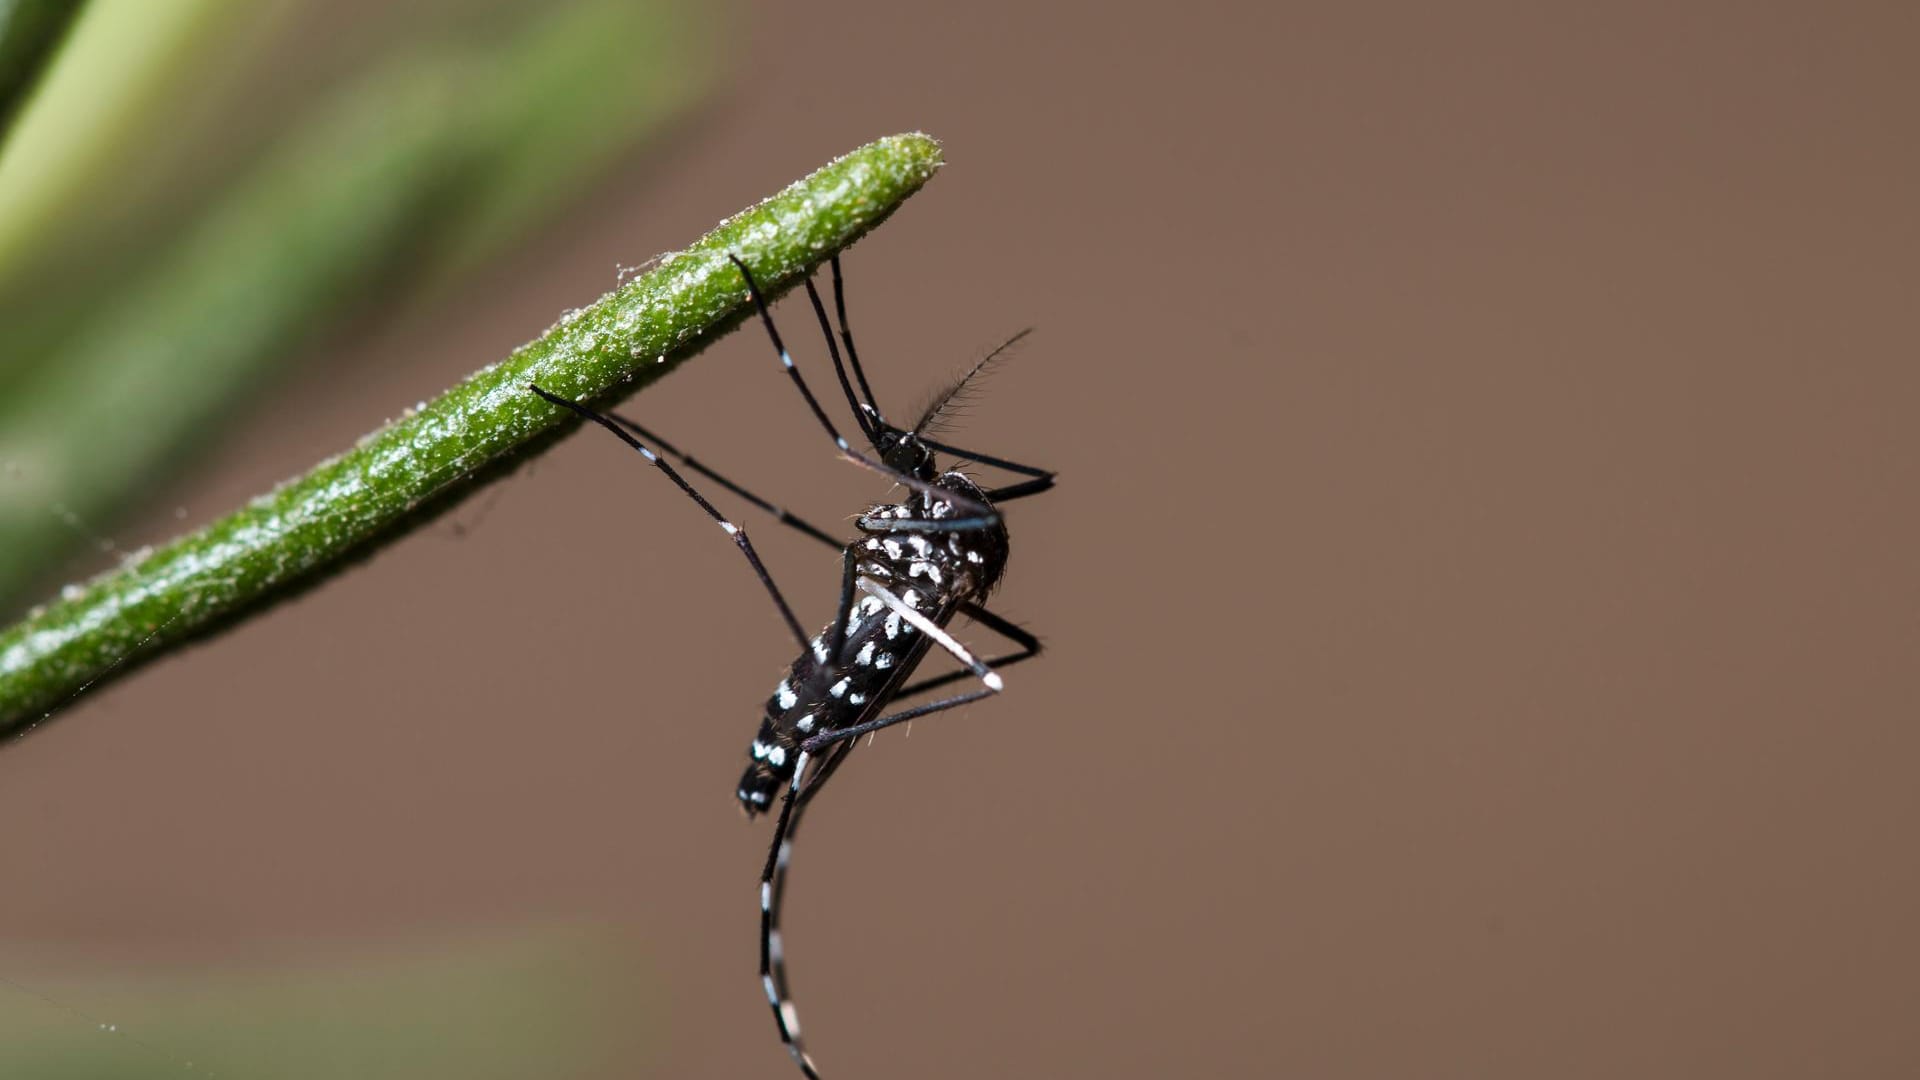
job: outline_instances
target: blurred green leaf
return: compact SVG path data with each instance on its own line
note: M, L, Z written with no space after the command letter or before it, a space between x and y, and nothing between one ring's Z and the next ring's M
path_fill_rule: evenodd
M0 990L0 1076L37 1080L183 1080L212 1076L292 1080L568 1077L600 1074L610 1060L629 1065L656 1043L660 995L631 945L606 932L547 931L410 954L370 953L328 967L254 974L185 974L110 983L12 972Z
M494 256L518 235L528 220L569 203L624 155L636 136L660 129L707 94L718 72L717 35L711 13L699 7L655 0L584 4L554 20L538 38L525 40L519 60L522 92L488 94L485 104L489 143L500 147L462 187L458 230L447 230L432 257L442 278Z
M165 118L153 106L168 99L168 89L190 78L199 59L252 26L266 7L235 0L92 0L79 11L54 64L41 76L29 108L21 113L0 151L0 286L9 287L30 273L38 258L62 244L62 230L92 198L115 183L126 184L124 148L151 133L143 128Z
M67 317L79 320L47 353L24 356L0 393L0 604L10 603L75 543L72 519L105 528L156 475L206 438L213 420L282 366L286 354L353 306L386 294L398 274L436 264L446 271L479 263L581 186L633 141L694 100L710 82L714 62L700 27L671 5L597 0L544 17L497 52L407 52L316 112L137 280Z
M80 7L80 0L0 0L0 147L23 99L31 94L45 66Z

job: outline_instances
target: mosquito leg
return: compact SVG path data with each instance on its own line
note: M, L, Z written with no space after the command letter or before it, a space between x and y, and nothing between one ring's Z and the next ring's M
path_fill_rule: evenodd
M863 514L856 520L857 527L863 531L891 533L897 532L926 533L968 532L992 527L1001 520L996 512L990 516L978 516L948 519L931 520L916 518L896 518Z
M795 774L790 781L762 877L761 900L762 910L761 979L785 1044L806 1076L817 1080L817 1071L801 1044L798 1019L789 989L780 917L793 845L804 811L857 744L849 741L838 744L816 765L810 778L806 774L807 763L814 759L803 753L797 758Z
M845 346L846 354L876 426L886 424L858 357L847 321L845 297L840 256L836 254L831 260L831 266L835 308L841 338Z
M815 795L822 790L829 779L856 745L852 742L844 742L835 746L831 755L819 764L812 778L804 781L798 796L799 803L795 811L795 822L789 825L788 838L790 842L799 817L810 805ZM776 888L776 904L778 901L778 892Z
M829 351L837 378L848 403L850 410L869 445L878 447L874 420L856 397L849 379L818 291L810 274L803 283Z
M979 453L938 441L916 434L915 438L924 445L955 457L1006 470L1030 477L1050 479L1057 475L1054 471L1019 463L1006 459Z
M985 493L989 501L996 503L1002 503L1039 494L1051 490L1054 485L1054 476L1050 475L989 490Z
M775 517L777 521L837 550L844 545L829 533L727 478L637 423L618 414L608 414L611 419L629 429L668 455L677 459L689 469L713 481L732 493Z
M846 636L853 606L858 559L857 548L850 546L842 552L843 572L840 596L835 618L824 648L815 649L815 658L821 665L814 679L822 685L843 673Z
M807 648L810 642L787 602L755 551L745 531L729 521L667 462L605 416L581 404L552 394L530 383L530 389L550 403L566 409L607 429L639 453L651 464L660 470L694 501L731 537L746 559L771 598L802 649Z
M1019 652L994 657L984 661L989 667L997 670L1037 656L1042 650L1041 641L1025 629L974 603L968 602L960 606L960 612L979 624L999 634L1019 646ZM904 699L970 677L973 673L964 670L951 672L911 684L899 690L895 698Z
M815 735L801 744L802 753L815 754L822 748L925 715L949 709L997 694L1005 688L1001 676L977 658L947 632L882 585L868 578L858 578L857 585L959 661L963 667L983 684L984 689L939 700L904 710L860 724ZM1038 649L1038 641L1004 620L998 620L1003 626L1031 640L1033 649Z
M948 502L968 515L967 521L977 519L989 525L999 522L999 517L990 505L892 468L853 448L839 432L804 380L779 334L763 294L747 266L735 256L728 255L745 280L760 318L778 354L783 367L822 427L832 439L842 455L852 462L935 499Z
M926 704L910 708L857 725L820 734L801 744L803 753L813 753L848 740L933 713L953 708L999 694L999 689L988 688L934 701Z
M796 767L784 797L760 883L761 934L760 971L763 989L774 1014L782 1042L808 1080L819 1080L819 1073L802 1043L796 1009L787 991L783 940L779 927L779 904L790 859L793 833L797 829L801 787L810 759L809 754L803 750L796 760Z
M875 598L952 656L992 692L999 692L1003 687L1003 680L946 631L880 583L870 578L861 577L855 582L859 588Z

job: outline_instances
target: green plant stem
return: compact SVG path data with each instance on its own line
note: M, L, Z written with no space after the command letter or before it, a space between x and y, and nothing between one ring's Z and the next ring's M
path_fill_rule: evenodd
M703 334L744 313L748 293L726 255L738 254L771 289L781 289L876 225L931 177L941 160L938 143L921 134L884 138L848 154L738 215L618 290L564 317L542 335L405 416L229 516L126 562L0 632L0 733L37 721L91 684L256 608L380 539L391 539L443 509L454 486L531 450L576 421L528 391L529 382L577 400L597 398L643 386L704 344Z

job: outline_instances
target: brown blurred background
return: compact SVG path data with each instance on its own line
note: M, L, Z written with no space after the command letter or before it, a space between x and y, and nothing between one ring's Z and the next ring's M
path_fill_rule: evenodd
M854 326L883 403L900 410L1017 328L1038 327L953 438L1061 470L1058 493L1014 507L1012 568L996 607L1045 636L1048 655L1009 672L1005 696L864 747L817 808L798 851L787 926L801 1017L827 1076L1725 1077L1888 1076L1920 1073L1915 784L1920 525L1914 429L1920 19L1909 5L1145 5L1107 8L758 4L732 11L718 92L611 181L458 288L327 339L113 540L130 549L221 513L530 337L636 264L852 146L912 128L944 140L949 167L847 260ZM127 986L214 977L260 988L561 933L619 960L577 1007L610 1017L580 1060L508 1075L791 1076L757 986L754 887L768 828L741 823L730 793L760 706L791 650L755 583L699 513L610 440L585 432L356 570L234 632L89 695L0 756L0 1007L80 1046L114 1038ZM734 334L625 410L790 506L839 527L878 488L835 460L754 333ZM128 1075L191 1075L183 1061L229 1061L219 1075L273 1075L311 1047L267 1038L232 1065L237 1032L211 1007L190 1028L126 1048ZM828 618L835 559L739 509L807 623ZM819 379L825 362L793 300L777 311ZM509 1041L515 1012L482 1029L449 1025L438 1040Z

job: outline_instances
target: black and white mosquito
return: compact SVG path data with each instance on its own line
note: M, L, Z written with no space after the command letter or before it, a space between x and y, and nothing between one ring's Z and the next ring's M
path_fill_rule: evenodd
M788 988L779 907L801 814L854 749L859 736L997 694L1004 684L996 670L1039 654L1039 639L983 606L1007 565L1008 535L997 505L1049 490L1055 473L936 441L932 433L970 383L1000 359L1025 331L995 349L934 399L910 428L888 422L873 395L848 328L840 260L831 261L839 343L811 276L804 285L864 447L856 448L843 437L794 364L749 267L733 258L786 373L843 457L908 489L901 501L872 504L856 520L860 535L847 544L726 478L633 421L601 413L533 386L534 393L610 430L662 472L705 511L739 547L801 649L768 701L736 795L749 817L771 810L780 795L775 831L760 881L760 976L783 1043L807 1078L820 1076L801 1042L799 1024ZM694 488L666 456L776 517L779 522L842 552L842 582L834 620L809 639L745 534ZM982 661L947 630L960 615L1008 639L1017 651ZM957 468L939 469L936 452L1024 477L1000 487L982 487ZM962 670L908 683L921 661L935 646L957 660ZM897 702L972 677L981 688L889 711Z

